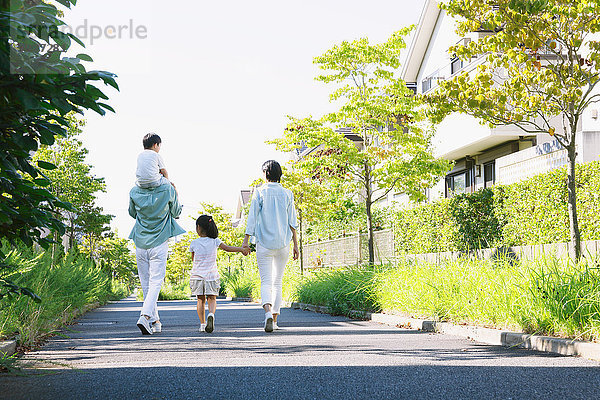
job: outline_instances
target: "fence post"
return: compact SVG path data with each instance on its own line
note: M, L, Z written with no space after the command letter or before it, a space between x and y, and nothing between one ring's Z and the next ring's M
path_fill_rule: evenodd
M360 230L357 235L357 261L356 266L360 265L362 259L361 250L361 235Z

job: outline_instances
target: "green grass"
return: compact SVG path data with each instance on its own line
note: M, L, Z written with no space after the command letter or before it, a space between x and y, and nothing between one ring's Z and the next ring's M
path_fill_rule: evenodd
M162 285L158 300L160 301L181 300L189 300L191 296L191 293L188 280L180 283L174 283L166 281ZM138 289L136 297L138 301L143 301L143 293L141 289Z
M164 283L159 294L159 300L163 301L168 300L189 300L191 295L190 287L188 282L183 282L178 284Z
M253 297L253 293L256 293L260 291L260 280L257 268L253 265L244 265L229 271L223 268L220 272L221 280L221 285L226 295L232 297L238 297L249 298Z
M417 264L403 261L396 266L315 271L297 285L295 296L299 301L319 305L329 306L334 313L349 315L352 310L363 311L397 313L446 321L500 328L521 330L525 332L596 341L600 341L600 270L597 263L583 260L580 264L549 258L542 258L534 262L514 263L504 261L458 260L439 265Z
M112 281L109 276L92 262L80 254L72 253L53 263L50 255L44 252L40 253L27 249L9 251L5 245L2 252L9 254L6 260L7 264L12 265L12 271L1 271L17 284L27 287L41 297L41 303L36 303L26 296L20 296L12 299L4 298L0 303L0 338L10 338L17 337L21 346L32 347L43 338L82 313L84 306L98 302L103 303L107 301L121 298L127 295L129 290L125 285Z
M350 315L352 311L381 311L376 294L375 288L377 272L372 268L351 268L349 269L334 270L322 269L311 273L297 286L295 296L301 302L329 307L332 313L342 315Z
M255 256L250 256L244 258L241 266L237 266L230 271L223 267L220 272L221 280L221 285L226 295L232 297L248 297L256 300L260 298L260 278ZM285 271L282 290L284 299L293 299L297 288L301 281L301 277L299 271L299 265L297 261L290 260L287 265Z

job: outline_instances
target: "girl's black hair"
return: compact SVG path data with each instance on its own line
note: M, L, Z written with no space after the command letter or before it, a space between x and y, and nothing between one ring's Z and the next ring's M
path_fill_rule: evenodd
M149 133L145 135L143 139L143 143L144 149L150 149L152 148L154 144L159 144L161 143L161 139L157 134L153 133Z
M218 236L218 229L211 215L202 215L196 219L196 226L200 228L205 235L210 238L216 239Z
M280 165L277 161L273 160L267 160L262 166L262 171L266 173L266 177L268 181L275 182L280 182L282 174L282 169Z

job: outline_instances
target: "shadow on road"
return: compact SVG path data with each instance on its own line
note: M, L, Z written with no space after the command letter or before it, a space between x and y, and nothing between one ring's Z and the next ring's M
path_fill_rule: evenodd
M214 367L196 368L174 367L90 369L79 372L71 371L49 376L38 376L36 386L27 385L28 377L11 377L0 380L3 386L0 398L5 399L188 399L208 398L215 399L472 399L596 399L600 388L598 381L599 371L595 368L560 368L560 379L556 379L557 368L539 367L479 367L414 365L410 366L332 366L310 367L297 366L279 367Z

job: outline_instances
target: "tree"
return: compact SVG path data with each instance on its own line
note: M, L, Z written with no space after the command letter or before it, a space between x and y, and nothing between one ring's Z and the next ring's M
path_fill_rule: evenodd
M65 136L70 122L64 117L71 112L81 113L89 109L103 115L106 110L115 111L102 101L108 97L90 82L99 81L118 89L114 74L102 71L87 71L81 61L92 61L91 57L85 54L69 57L63 55L74 41L83 46L82 42L73 35L59 31L59 27L65 23L59 18L60 12L54 4L59 3L69 9L77 0L30 0L0 0L0 132L0 236L12 242L21 241L29 246L35 242L47 248L52 239L42 236L45 228L64 233L64 224L56 216L59 209L69 209L68 205L57 198L46 188L51 184L41 171L55 169L54 165L43 161L33 162L30 154L36 151L40 144L53 145L55 137Z
M192 266L191 254L189 248L192 240L196 239L198 236L196 232L188 232L175 242L171 242L169 246L169 257L167 261L166 274L166 279L173 283L181 283L189 276L188 274Z
M282 183L287 188L291 190L294 195L296 210L297 208L299 241L300 263L301 275L304 270L303 245L304 228L305 222L312 222L318 220L327 210L332 204L328 201L330 193L329 186L323 185L310 174L292 162L288 166L284 168L282 179Z
M91 174L92 166L84 162L88 151L77 137L80 133L85 122L76 118L71 114L66 117L70 124L67 136L58 138L53 145L47 146L43 144L33 157L33 161L42 161L51 163L58 168L45 172L46 177L51 181L49 189L52 194L63 202L69 203L72 207L72 211L64 211L60 214L65 225L71 247L88 229L84 222L92 218L83 214L87 212L99 212L94 206L97 192L105 192L105 186L104 179L96 177Z
M97 256L96 262L101 268L109 273L111 278L127 284L133 283L137 270L135 256L129 248L129 240L121 238L114 234L111 234L101 240L98 244L96 252Z
M326 73L315 78L325 83L336 85L330 99L340 105L337 111L328 114L317 120L311 117L300 119L292 117L283 138L277 141L278 149L289 151L298 148L302 145L319 148L315 155L302 158L297 164L320 179L346 182L364 201L368 236L369 262L374 263L373 219L372 210L373 204L385 198L393 190L408 194L413 201L423 199L427 188L432 186L438 177L443 175L449 167L446 161L435 159L431 153L431 142L432 132L428 130L418 101L402 79L397 77L401 49L405 48L404 36L413 28L405 28L395 33L384 43L373 45L365 38L337 45L313 60Z
M439 90L429 97L433 119L438 122L451 112L462 112L479 118L491 125L513 125L528 133L549 133L565 148L568 155L568 207L571 238L576 259L581 255L580 233L577 219L575 170L577 129L584 111L588 106L600 100L596 87L600 79L600 43L591 36L600 31L600 3L592 0L565 1L561 0L504 0L480 1L451 0L441 6L450 15L457 18L457 33L462 36L477 31L490 33L477 41L452 47L449 51L465 61L485 56L485 63L480 64L474 72L464 73L441 83Z
M81 235L81 242L83 246L87 248L87 251L91 258L97 259L98 255L98 246L105 237L110 236L110 223L113 217L112 215L104 214L103 208L95 205L93 201L92 203L83 204L80 208L80 212L77 218L76 223L79 228L79 231Z

